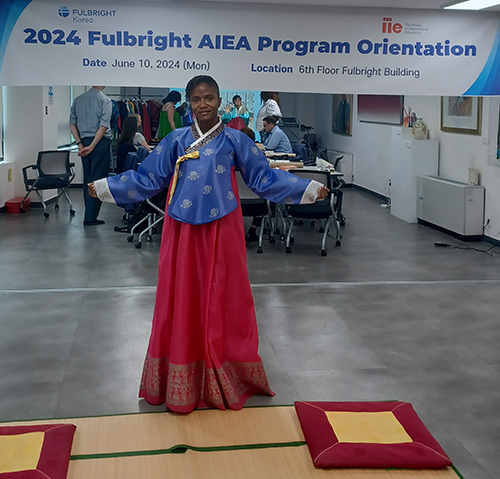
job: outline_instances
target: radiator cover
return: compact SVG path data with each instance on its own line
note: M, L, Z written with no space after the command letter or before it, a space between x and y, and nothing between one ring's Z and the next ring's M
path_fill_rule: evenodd
M417 219L438 227L465 238L473 236L483 236L484 200L485 192L484 187L460 182L436 176L418 176L417 183L418 200L417 205Z

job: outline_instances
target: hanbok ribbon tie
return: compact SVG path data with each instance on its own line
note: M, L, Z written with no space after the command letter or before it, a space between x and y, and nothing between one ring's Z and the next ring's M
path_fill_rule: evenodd
M168 204L170 205L176 188L179 174L180 164L185 161L189 159L196 159L200 157L199 151L195 151L190 153L189 153L182 156L177 159L171 187L170 191L169 196Z

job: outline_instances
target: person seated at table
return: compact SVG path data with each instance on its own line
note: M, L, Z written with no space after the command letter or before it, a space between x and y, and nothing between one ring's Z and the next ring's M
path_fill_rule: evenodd
M277 119L273 116L268 116L264 118L263 123L264 129L267 134L266 140L264 142L264 148L278 153L293 153L292 147L290 142L288 138L284 132L277 125Z
M146 141L145 137L138 131L142 124L142 117L135 113L127 116L123 123L122 131L117 142L117 172L118 174L123 172L126 158L129 152L135 152L139 146L143 146L151 153L151 149Z
M252 242L260 240L257 234L256 235L257 228L261 226L262 222L262 216L254 216L252 220L251 226L245 236L246 242ZM255 142L255 133L252 129L248 127L243 127L240 131L248 136L251 140Z
M249 112L243 103L240 95L235 95L232 99L232 107L231 104L226 105L225 109L225 113L222 115L221 119L223 123L229 126L233 126L230 123L237 118L239 118L244 122L244 126L248 126L249 120ZM236 128L241 129L242 128Z
M255 142L255 135L254 131L250 128L249 127L245 127L240 130L240 131L248 136L251 140Z

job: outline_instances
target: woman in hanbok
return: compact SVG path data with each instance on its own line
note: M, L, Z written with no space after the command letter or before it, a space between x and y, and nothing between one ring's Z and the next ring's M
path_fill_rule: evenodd
M89 184L89 193L109 202L120 203L142 201L169 187L167 213L164 220L155 308L149 345L145 361L139 395L153 405L164 404L173 411L186 412L202 407L240 410L248 398L255 394L272 395L258 351L258 334L253 300L247 270L244 226L239 201L235 168L239 168L245 181L253 191L274 202L292 203L310 203L327 196L328 190L319 183L306 180L280 170L271 170L264 155L246 135L234 129L225 128L217 114L221 101L217 83L210 76L197 76L187 84L186 93L196 119L191 127L177 129L167 136L141 164L137 171L130 171Z
M233 107L230 104L225 107L225 111L221 118L222 122L226 125L233 128L237 129L241 131L241 129L248 126L249 120L250 115L248 110L243 103L240 95L236 95L232 97ZM241 127L236 126L237 119L239 119L239 123L241 124Z

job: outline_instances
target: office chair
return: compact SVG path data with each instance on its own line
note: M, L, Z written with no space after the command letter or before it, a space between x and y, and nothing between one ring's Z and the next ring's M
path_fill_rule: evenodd
M130 144L121 144L117 146L116 163L116 174L119 174L131 168L126 168L127 162L126 163L128 153L133 153L138 152L134 145Z
M120 173L130 170L137 170L141 162L149 155L148 151L145 147L139 146L137 149L131 145L124 145L123 152L127 152L124 160L120 159L117 164L118 164L117 169L121 169ZM114 231L117 232L125 232L130 233L132 225L138 221L137 214L138 212L136 207L137 203L131 203L127 204L118 204L116 205L125 209L124 222L128 225L123 227L115 226ZM132 151L127 151L129 146L132 146Z
M139 226L140 226L147 222L147 225L139 234L138 240L135 244L135 248L140 249L142 246L142 240L145 234L145 238L148 242L152 241L152 234L156 233L157 229L156 226L164 220L166 205L166 200L168 192L168 188L165 189L151 198L137 204L136 207L138 214L134 217L138 217L145 214L145 216L134 224L130 231L130 235L126 238L128 242L132 242Z
M315 164L315 162L313 158L312 160L311 153L308 149L305 143L297 143L292 146L293 151L296 155L296 160L298 161L302 161L305 167L306 166L310 166Z
M342 154L338 156L332 161L329 157L328 151L326 148L322 148L318 150L317 155L319 157L332 164L335 170L338 170L338 166L340 162L344 157L344 155Z
M56 189L58 193L56 198L55 209L59 209L58 199L63 193L70 205L70 215L75 215L70 198L67 193L65 188L67 188L75 177L74 164L69 162L70 154L70 150L48 150L48 151L39 151L36 165L28 165L22 169L23 176L25 187L27 192L21 203L21 207L20 211L24 213L22 206L24 201L33 190L37 194L41 201L43 206L45 219L50 217L47 211L47 206L39 191ZM36 171L36 178L29 178L27 171L30 168Z
M327 186L330 190L328 196L324 199L312 204L294 205L287 205L287 210L289 217L289 224L288 233L286 239L286 253L292 253L290 245L292 241L292 235L295 218L312 219L321 219L325 221L324 225L319 231L323 233L321 247L321 256L327 256L326 245L326 241L331 220L334 220L336 229L335 246L341 247L340 223L336 216L336 199L335 188L332 184L331 176L329 172L325 171L312 171L296 170L291 173L310 180L315 180Z
M309 132L312 128L310 127L305 127L303 128L307 131L306 132L303 137L303 139L304 143L308 144L313 152L318 150L318 146L317 139L317 135Z
M344 180L340 177L335 177L333 180L333 186L335 189L337 197L336 202L336 208L337 218L341 227L345 226L346 222L346 218L343 212L343 193L340 189L346 184ZM338 155L332 162L330 160L327 149L322 148L318 150L318 156L333 165L335 170L342 172L339 169L339 163L343 160L344 156L343 154Z
M243 216L262 216L263 220L260 228L257 252L260 255L263 251L263 235L266 225L269 232L269 240L271 243L275 243L275 239L273 233L274 227L272 217L270 201L260 197L251 191L244 181L240 171L237 170L236 173L240 202Z

